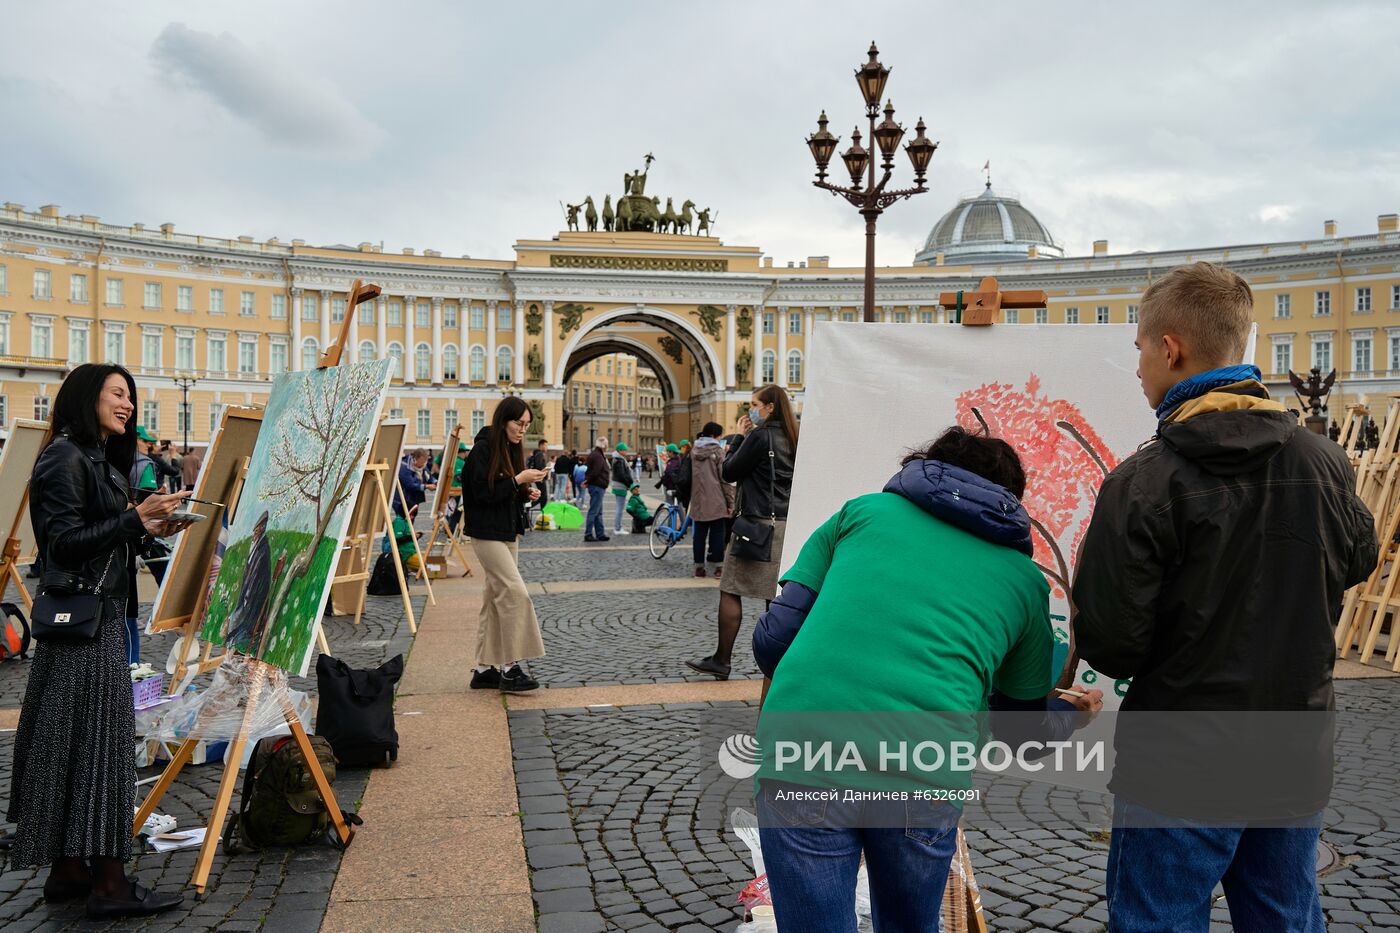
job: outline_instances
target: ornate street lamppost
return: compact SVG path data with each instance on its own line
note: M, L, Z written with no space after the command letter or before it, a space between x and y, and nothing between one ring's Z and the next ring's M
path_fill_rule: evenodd
M189 449L189 431L192 415L188 402L189 390L199 381L193 375L182 375L173 378L174 383L182 392L182 404L181 413L183 417L183 453L187 453Z
M876 221L885 208L898 201L927 191L925 184L926 171L938 144L926 138L926 127L921 117L916 125L916 137L904 147L915 172L915 188L885 189L892 175L894 155L906 130L893 119L894 107L886 101L883 121L876 123L890 69L879 63L877 47L872 41L868 62L854 72L866 105L872 151L862 148L859 127L853 131L851 147L841 155L853 183L848 187L827 182L827 167L840 139L827 131L828 119L823 109L818 121L818 131L806 140L817 166L817 178L814 185L846 199L857 208L866 221L866 248L864 294L864 322L874 322L875 288L875 247ZM877 183L873 146L879 147L882 176Z
M585 412L589 417L590 430L589 449L591 450L596 443L597 438L596 431L596 419L598 412L594 406L588 406Z

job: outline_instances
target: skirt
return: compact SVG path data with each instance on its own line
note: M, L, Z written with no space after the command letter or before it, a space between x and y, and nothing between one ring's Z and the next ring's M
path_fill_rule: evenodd
M475 664L499 667L516 661L542 657L545 653L536 612L518 568L518 547L516 541L506 542L473 538L472 545L484 573L483 601L480 615Z
M742 597L772 600L777 594L786 520L782 519L775 521L769 562L756 561L734 555L735 538L731 540L725 556L719 590L723 592Z
M107 600L98 638L91 643L74 645L39 643L34 655L16 735L8 820L18 825L10 858L14 867L46 865L61 857L111 857L125 861L131 857L135 769L133 696L127 656L123 598Z

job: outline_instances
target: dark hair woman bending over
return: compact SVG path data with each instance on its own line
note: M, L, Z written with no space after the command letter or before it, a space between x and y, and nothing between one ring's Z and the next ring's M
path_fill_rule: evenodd
M756 389L752 394L749 412L738 420L735 433L742 436L742 443L732 447L721 468L722 481L738 483L737 515L773 525L769 561L757 561L734 553L735 540L731 538L721 571L718 644L715 654L687 664L691 669L726 680L730 672L732 649L742 621L742 597L772 600L777 592L779 571L798 437L798 425L789 395L780 387L769 384Z
M524 532L521 504L537 499L541 492L534 484L543 482L549 471L525 468L522 443L533 417L527 404L518 397L508 397L496 407L490 426L478 433L463 469L463 502L467 532L486 577L479 625L475 667L470 686L475 689L498 688L504 691L532 690L539 685L522 667L522 662L545 654L536 613L518 568L518 538Z
M127 370L115 365L85 364L71 371L56 395L52 420L52 438L37 460L30 482L30 515L44 563L41 591L67 574L102 587L101 616L96 639L79 643L40 641L31 669L17 731L8 819L18 824L10 860L15 865L52 865L43 893L49 902L86 897L88 914L97 918L151 914L177 906L182 896L156 894L126 878L124 863L131 857L135 769L133 709L125 630L128 600L135 602L134 556L145 536L173 534L180 526L166 520L188 493L151 495L133 507L126 477L135 450L135 384Z

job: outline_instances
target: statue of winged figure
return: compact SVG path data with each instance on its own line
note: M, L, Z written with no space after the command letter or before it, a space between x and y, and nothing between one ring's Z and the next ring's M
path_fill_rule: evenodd
M1313 367L1306 380L1293 371L1289 370L1289 381L1301 404L1310 411L1312 415L1320 415L1337 376L1335 368L1324 378L1318 367Z

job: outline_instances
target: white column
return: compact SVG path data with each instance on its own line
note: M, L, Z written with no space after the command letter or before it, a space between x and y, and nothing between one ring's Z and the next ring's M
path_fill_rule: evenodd
M912 324L920 323L921 305L910 305L907 309L909 317L909 322Z
M514 325L515 335L513 363L514 384L523 386L526 382L525 351L525 327L524 323L525 309L525 301L517 301L515 305Z
M332 290L321 290L320 323L320 349L323 353L331 342L331 328L330 313Z
M497 311L498 303L494 299L486 302L487 314L486 324L487 336L487 347L486 380L488 385L495 385L497 381Z
M765 305L757 305L754 309L754 316L752 332L753 346L753 358L750 371L752 385L756 387L761 384L763 339L762 324L763 316L766 310Z
M387 357L387 298L381 294L376 300L376 353L380 359Z
M882 320L886 323L893 323L895 320L895 309L893 305L884 305L882 308Z
M443 345L442 335L443 299L435 296L432 300L432 379L434 384L441 385L443 381L442 349Z
M469 359L470 337L469 321L470 301L468 297L460 297L458 304L460 336L458 352L458 374L457 381L458 385L467 385L469 381Z
M815 319L815 311L814 306L804 306L803 314L804 316L804 356L810 352L811 341Z
M554 385L554 353L552 332L553 328L553 301L544 301L543 306L543 385Z
M290 370L299 371L301 367L302 317L303 293L302 288L292 288L292 317L291 340L292 344L289 356ZM96 339L101 340L103 335L98 334ZM101 350L101 344L97 348Z
M788 316L789 310L788 306L779 306L776 323L778 339L777 358L775 362L775 381L778 386L786 389L788 387L786 362L787 348Z
M736 305L731 304L726 306L726 365L725 388L730 389L736 387L736 367L735 363L736 349L736 315L737 309Z
M416 313L416 299L412 296L407 296L403 299L405 344L403 367L403 380L405 384L414 384L416 375L416 354L414 328Z

